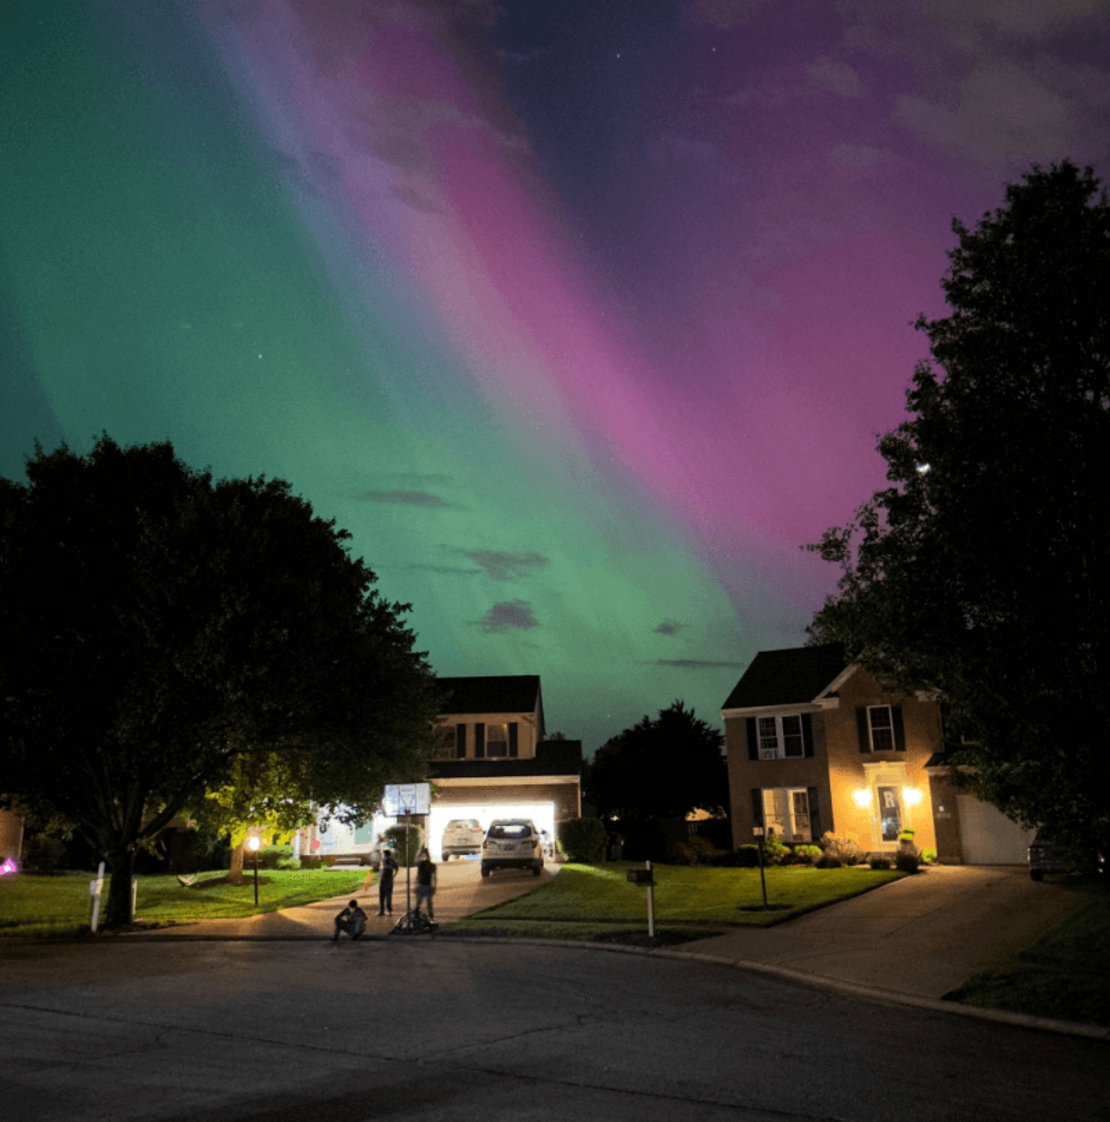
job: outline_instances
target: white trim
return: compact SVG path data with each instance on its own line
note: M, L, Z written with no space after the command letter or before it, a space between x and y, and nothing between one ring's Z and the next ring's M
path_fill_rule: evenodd
M803 713L822 713L826 707L815 703L805 703L800 703L739 709L721 710L721 718L736 717L761 716L782 716L797 715Z
M517 777L501 775L492 775L487 777L460 777L436 779L432 781L435 787L444 789L452 787L547 785L555 784L577 785L580 777L569 775L534 776Z

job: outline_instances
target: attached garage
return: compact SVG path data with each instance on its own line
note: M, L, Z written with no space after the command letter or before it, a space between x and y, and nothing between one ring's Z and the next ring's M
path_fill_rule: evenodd
M1026 864L1028 859L1028 848L1035 832L1024 827L1004 815L996 808L970 795L960 794L956 798L964 861L965 864L979 865Z

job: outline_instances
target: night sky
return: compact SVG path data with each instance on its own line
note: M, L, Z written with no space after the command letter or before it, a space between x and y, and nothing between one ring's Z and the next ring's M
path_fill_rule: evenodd
M0 473L19 479L35 440L87 452L101 430L123 443L170 439L184 461L222 476L277 475L348 530L389 598L413 603L409 621L438 674L541 674L548 727L582 739L587 750L678 697L715 722L721 704L756 650L795 645L838 574L802 550L884 483L875 435L899 424L912 368L928 351L912 320L939 314L953 215L972 225L1032 163L1068 158L1110 174L1110 4L1102 0L219 0L7 0L0 8Z

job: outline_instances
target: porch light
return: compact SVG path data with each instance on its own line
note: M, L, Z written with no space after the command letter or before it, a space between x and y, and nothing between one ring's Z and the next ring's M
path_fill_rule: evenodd
M914 806L920 804L922 800L922 793L920 789L911 787L905 787L902 791L903 799L906 804L910 806Z
M857 806L864 809L870 805L871 797L871 793L869 789L857 789L853 791L853 798Z

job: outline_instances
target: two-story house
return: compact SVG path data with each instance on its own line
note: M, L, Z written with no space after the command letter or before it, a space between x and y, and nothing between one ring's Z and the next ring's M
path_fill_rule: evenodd
M923 849L937 847L926 763L942 749L940 712L937 700L923 693L904 695L889 692L863 667L847 662L840 644L759 652L723 705L721 713L725 723L734 847L752 841L754 827L761 826L789 842L817 842L824 831L852 835L867 852L895 850L902 827L915 828L915 843Z
M558 822L581 815L581 741L545 740L542 694L539 675L439 678L438 685L450 697L437 729L442 745L433 769L434 794L427 835L434 846L450 818L476 818L484 828L495 818L526 816L555 837Z

